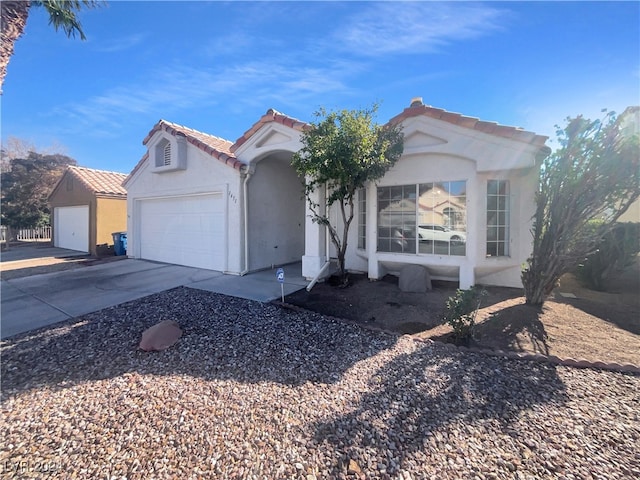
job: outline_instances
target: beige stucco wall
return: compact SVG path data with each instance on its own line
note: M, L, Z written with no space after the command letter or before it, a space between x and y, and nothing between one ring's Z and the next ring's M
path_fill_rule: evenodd
M636 200L629 208L618 220L620 222L640 222L640 199Z
M113 245L113 240L112 233L126 231L127 227L127 203L126 198L96 198L95 233L95 239L90 238L92 247L94 250L96 245L104 244Z

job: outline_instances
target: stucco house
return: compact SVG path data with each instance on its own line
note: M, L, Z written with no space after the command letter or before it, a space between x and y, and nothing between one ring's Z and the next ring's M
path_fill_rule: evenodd
M372 280L397 271L405 264L426 265L433 278L459 281L462 288L478 283L520 287L520 266L531 251L530 227L540 159L549 153L544 136L424 105L421 99L414 99L410 106L389 121L402 124L405 140L404 154L395 166L379 182L370 184L358 193L357 218L351 231L345 265L352 271L366 272ZM143 142L148 150L124 182L128 195L128 256L241 274L301 260L303 276L311 280L318 275L334 253L323 226L313 222L302 194L301 180L291 166L292 154L301 148L300 135L307 124L270 109L234 143L230 141L161 120L151 130ZM325 192L317 191L317 201L322 204Z
M58 181L48 198L51 207L52 235L54 246L85 252L96 255L98 244L113 244L112 233L127 230L126 191L122 185L123 181L127 178L127 174L92 169L75 166L69 166Z

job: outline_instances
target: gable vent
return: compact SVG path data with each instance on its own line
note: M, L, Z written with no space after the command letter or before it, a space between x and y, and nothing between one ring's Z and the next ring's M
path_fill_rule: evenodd
M167 166L171 165L171 144L167 143L164 148L164 161L162 165Z

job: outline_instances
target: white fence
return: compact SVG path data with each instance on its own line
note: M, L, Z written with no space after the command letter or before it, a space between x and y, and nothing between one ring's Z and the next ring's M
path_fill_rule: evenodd
M13 232L16 241L50 241L51 239L52 231L51 226L44 226L42 227L38 227L22 229L14 229ZM0 226L0 241L7 242L8 238L8 228L5 226Z

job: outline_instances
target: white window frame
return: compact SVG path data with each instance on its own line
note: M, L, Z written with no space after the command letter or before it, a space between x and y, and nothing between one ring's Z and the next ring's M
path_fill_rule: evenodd
M385 186L377 186L378 207L376 213L378 231L376 241L378 253L395 253L419 255L419 256L432 255L452 257L465 257L468 253L465 239L456 243L452 240L448 242L437 239L431 242L420 240L419 232L421 210L419 202L421 187L428 185L436 186L447 184L448 200L457 196L450 194L453 184L464 183L464 191L466 192L466 180L450 180L452 181L424 182L412 184ZM390 219L388 223L380 225L380 213L381 191L388 191L390 198L385 198L381 201L387 202L396 197L401 190L400 201L406 200L415 203L415 210L411 211L407 210L399 212L396 218ZM459 224L463 225L465 233L467 228L466 215L459 214ZM425 251L425 247L430 245L432 251ZM443 229L447 226L442 224ZM388 244L388 248L383 247Z
M357 193L358 215L358 237L357 248L365 251L367 244L366 238L367 234L366 226L367 228L366 219L367 212L366 208L367 204L366 191L365 187L359 189Z
M510 185L509 180L488 179L487 183L486 206L486 258L510 257L510 216L511 212L510 197Z

